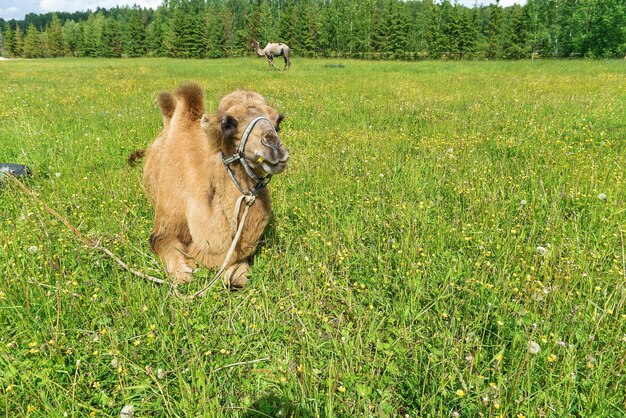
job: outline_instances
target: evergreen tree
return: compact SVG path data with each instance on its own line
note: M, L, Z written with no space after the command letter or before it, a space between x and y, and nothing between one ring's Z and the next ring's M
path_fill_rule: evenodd
M4 38L3 57L8 57L6 58L12 57L16 55L16 40L14 32L11 29L10 25L7 25L4 34Z
M103 22L99 22L104 20L104 16L99 11L98 15L90 13L88 19L82 25L82 37L81 48L78 52L79 56L88 57L95 57L102 56L101 39L102 30L101 29L101 24L103 27Z
M123 45L123 39L120 25L116 19L110 16L105 19L103 27L99 53L98 56L107 57L121 57L123 50L122 43Z
M437 18L437 28L434 42L433 49L437 57L442 57L449 58L455 56L458 49L456 35L458 31L455 13L457 12L448 0L444 0L439 9Z
M254 39L258 41L262 44L261 47L262 47L269 42L274 42L277 38L277 32L276 27L278 26L276 17L277 11L273 8L272 8L267 0L263 0L260 7L259 18L259 33L260 39Z
M24 43L23 56L26 58L38 58L43 57L43 51L42 46L40 40L40 33L32 22L28 27Z
M499 0L496 0L496 4L487 7L488 12L487 31L486 35L487 37L487 58L492 59L498 59L502 57L502 36L503 30L502 9L499 4Z
M395 0L390 0L389 26L390 30L389 35L389 43L388 48L393 58L404 58L407 51L409 22L408 21L408 13L405 12L405 3Z
M293 0L285 0L282 5L280 13L278 39L271 42L278 42L278 41L287 43L295 50L301 49L301 45L299 44L299 40L296 35L296 12L294 2Z
M531 57L547 55L549 52L549 38L550 38L547 25L546 0L529 0L525 6L525 14L529 32L528 35L528 40L531 51Z
M390 19L388 19L388 11L386 7L387 5L384 0L379 0L375 6L372 19L371 44L372 51L376 53L376 56L384 58L391 52L390 49L388 34L391 30L390 25Z
M245 29L243 33L242 41L246 46L250 45L254 41L261 41L261 5L258 3L254 3L252 10L246 15L245 20Z
M185 17L182 8L178 7L178 4L170 4L171 9L171 13L168 27L164 37L163 43L167 56L177 58L182 57L186 57L186 51L183 51L185 31Z
M72 20L70 20L65 22L63 26L63 36L68 50L70 55L75 57L79 56L79 52L82 48L82 39L83 37L80 25Z
M505 25L502 38L503 40L502 49L503 57L509 59L518 59L528 57L530 52L530 45L527 40L528 34L528 30L526 24L524 11L522 7L518 5L514 5L506 11Z
M195 6L192 19L190 19L189 26L188 40L189 44L188 48L191 58L205 58L207 55L207 48L208 36L206 21L206 9L203 1L199 1Z
M146 29L146 42L148 49L148 55L157 56L161 57L166 55L163 43L164 41L164 37L167 27L166 23L164 21L163 11L159 9L156 13L153 21L149 23Z
M455 5L455 9L457 9L458 29L458 35L457 43L458 53L460 58L471 56L475 53L479 35L478 28L475 24L473 18L472 11L466 7Z
M221 58L226 57L224 26L220 20L219 9L218 5L214 5L209 8L206 19L208 44L207 57L210 58Z
M313 26L314 26L311 9L311 2L307 1L301 1L295 10L295 19L293 37L287 41L291 47L292 43L295 49L303 56L310 56L314 54L315 47L313 37Z
M438 7L434 4L432 0L424 0L422 3L416 18L416 33L415 33L418 56L425 58L426 57L437 58L439 50L438 41L439 36L438 25Z
M47 36L47 55L51 57L61 57L65 55L65 48L66 50L63 34L61 22L56 13L53 12L51 22L46 30Z
M24 57L24 45L25 41L24 38L24 34L22 30L19 25L16 27L15 34L15 46L14 55L17 57Z
M231 57L235 55L237 35L236 31L235 20L235 16L232 10L228 7L222 6L219 14L223 28L223 50L227 57Z
M145 55L147 49L146 42L146 33L141 9L137 7L129 10L129 18L125 26L122 47L123 53L130 57L140 57Z
M330 6L327 5L321 9L318 15L317 23L318 33L318 49L323 56L331 56L335 50L334 46L336 37L334 32L336 32L334 23L333 14Z
M42 30L44 31L38 31L39 45L41 52L40 58L41 57L50 57L52 56L48 54L49 49L48 40L48 35L47 30Z
M354 19L351 32L352 34L351 46L350 48L352 56L359 58L366 58L370 56L372 49L371 43L373 22L372 23L372 18L375 8L375 0L363 0L361 1L352 1L350 6Z

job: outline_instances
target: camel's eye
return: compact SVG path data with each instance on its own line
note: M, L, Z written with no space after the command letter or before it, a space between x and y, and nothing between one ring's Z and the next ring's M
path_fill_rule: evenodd
M236 132L238 124L236 119L229 115L224 115L221 120L222 131L225 138L230 139Z
M283 119L284 119L284 115L280 114L279 115L277 119L276 126L275 128L276 132L280 132L280 125Z

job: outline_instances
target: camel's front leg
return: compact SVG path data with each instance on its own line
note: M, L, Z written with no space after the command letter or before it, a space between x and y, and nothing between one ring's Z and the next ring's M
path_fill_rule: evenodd
M193 262L186 257L185 252L187 246L181 242L177 236L169 231L165 231L156 227L150 237L151 246L154 252L158 254L165 266L166 272L171 276L175 284L180 284L189 282L193 279L194 266Z

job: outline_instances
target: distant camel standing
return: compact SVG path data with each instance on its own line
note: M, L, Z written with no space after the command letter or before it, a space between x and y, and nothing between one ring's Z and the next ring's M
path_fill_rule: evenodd
M291 66L290 57L291 53L290 49L287 44L281 43L268 43L264 49L260 49L260 45L258 41L253 41L251 45L256 51L257 55L267 57L270 68L273 66L276 67L276 66L273 62L273 57L283 56L285 61L284 70L286 70Z

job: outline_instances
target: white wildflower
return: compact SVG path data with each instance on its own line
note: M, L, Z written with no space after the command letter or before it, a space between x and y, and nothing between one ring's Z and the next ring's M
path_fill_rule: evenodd
M546 248L542 246L537 246L536 249L537 253L542 256L543 256L547 255L548 251L547 248Z
M39 249L37 246L33 245L28 248L28 252L32 254L36 253L40 250Z
M60 172L56 172L55 175L57 178L61 176L61 173Z
M120 418L132 418L134 415L134 406L132 405L127 405L123 407L120 413Z
M523 198L520 202L520 205L525 206L527 203L528 202L524 199Z
M157 375L156 373L158 379L162 380L166 377L166 373L163 369L159 368L157 371Z
M539 353L540 349L540 345L536 342L535 341L531 341L529 345L529 349L530 353L534 355Z
M599 199L601 200L605 200L607 197L605 193L600 193L598 196Z

